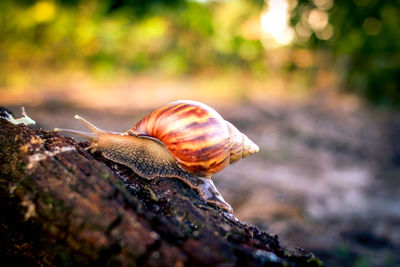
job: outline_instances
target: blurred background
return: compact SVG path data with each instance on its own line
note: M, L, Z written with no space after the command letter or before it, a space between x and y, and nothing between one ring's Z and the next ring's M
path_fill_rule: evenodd
M313 252L329 266L400 266L400 118L400 0L394 0L197 0L136 0L58 0L1 0L0 5L0 105L9 108L18 118L22 104L38 126L48 130L58 127L86 129L72 118L77 112L102 128L114 131L125 131L155 107L176 99L191 99L201 101L213 107L260 146L260 152L216 174L214 180L225 199L232 205L238 218L256 225L262 230L279 235L282 245L294 249L298 246Z

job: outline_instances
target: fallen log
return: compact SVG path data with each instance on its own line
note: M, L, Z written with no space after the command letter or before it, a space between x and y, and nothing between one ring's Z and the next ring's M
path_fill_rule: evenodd
M90 265L111 266L219 266L320 266L321 262L312 254L299 249L293 253L280 246L277 236L261 232L256 227L238 220L231 214L205 203L193 189L176 179L159 177L151 181L139 177L126 167L107 160L98 153L90 154L83 149L88 143L77 143L72 139L53 132L29 128L23 124L15 125L0 117L0 265L5 266L54 266L86 266ZM0 116L6 118L6 109L0 109Z

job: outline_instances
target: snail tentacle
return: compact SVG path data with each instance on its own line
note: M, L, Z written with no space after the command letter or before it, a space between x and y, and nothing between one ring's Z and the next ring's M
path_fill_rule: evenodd
M85 119L79 116L80 115L75 115L74 118L83 122L92 132L86 132L77 130L58 128L54 128L54 131L60 132L64 132L80 136L87 139L91 141L95 140L97 136L96 134L100 132L104 132Z

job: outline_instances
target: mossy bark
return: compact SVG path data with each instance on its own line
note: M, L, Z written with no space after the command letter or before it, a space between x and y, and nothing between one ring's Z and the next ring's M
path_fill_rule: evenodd
M275 266L318 266L321 262L311 254L301 250L291 252L281 247L277 237L258 231L256 227L239 221L234 216L219 209L208 205L198 196L197 192L178 180L169 178L157 178L151 181L139 177L126 167L107 160L99 154L91 155L83 149L87 144L77 143L72 139L63 137L57 133L40 130L33 130L23 125L14 125L1 118L0 125L0 266L35 266L39 265L78 266L98 265L105 266L133 266L137 265L154 266L213 266L221 264L229 266L258 266L262 265ZM4 110L0 110L0 116L4 114Z

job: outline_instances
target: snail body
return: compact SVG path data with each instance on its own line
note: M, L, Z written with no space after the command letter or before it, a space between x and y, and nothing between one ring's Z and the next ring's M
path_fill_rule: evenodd
M75 118L83 122L91 129L91 133L65 129L56 129L54 130L67 132L85 137L90 141L89 149L93 152L99 149L106 158L129 167L136 173L144 178L151 179L158 177L169 177L179 179L198 191L203 199L218 206L223 209L232 212L231 206L222 197L212 182L210 175L218 172L230 164L258 151L258 147L230 123L226 121L211 107L199 102L185 100L172 102L158 108L138 122L133 128L123 133L108 132L101 130L76 114Z

